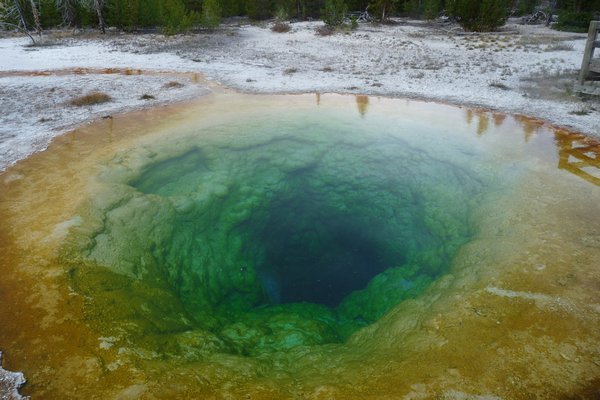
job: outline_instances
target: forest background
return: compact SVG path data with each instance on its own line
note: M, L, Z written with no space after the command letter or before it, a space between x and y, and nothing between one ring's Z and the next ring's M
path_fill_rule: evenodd
M558 20L554 27L564 30L586 32L590 20L599 17L600 0L371 0L0 0L0 29L36 30L39 34L44 29L61 27L74 28L86 28L98 26L103 33L108 26L129 32L156 29L166 34L183 33L198 29L216 29L225 17L246 16L253 20L275 18L280 21L316 19L322 19L329 25L339 25L353 22L347 11L363 11L367 9L375 20L383 23L396 16L424 19L433 19L443 16L455 19L467 30L478 31L493 30L502 25L509 16L520 16L542 11L549 15L558 14Z

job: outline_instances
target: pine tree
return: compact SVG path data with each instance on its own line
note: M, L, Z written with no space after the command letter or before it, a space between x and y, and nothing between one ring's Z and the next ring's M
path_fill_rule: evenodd
M403 6L403 11L407 14L413 17L418 17L420 16L422 12L421 8L422 4L422 0L406 0Z
M143 27L155 27L161 25L162 5L162 0L146 0L141 3L140 8L138 14L138 20L137 25Z
M77 26L77 17L76 2L79 0L55 0L55 6L57 10L63 17L63 23L69 27L73 27Z
M124 17L126 30L131 31L135 30L139 25L139 12L140 8L144 7L146 1L134 0L126 0L125 5L125 13Z
M12 2L7 1L3 2L2 12L3 20L10 22L14 22L17 26L21 28L25 31L29 30L25 16L22 6L18 0L12 0Z
M29 0L32 14L37 34L41 37L42 33L42 29L40 19L39 12L34 0Z
M325 24L331 27L335 27L341 25L344 21L347 12L347 8L344 0L325 0L324 8L322 11L322 19Z
M394 6L394 0L372 0L370 3L370 10L372 10L376 18L382 22L387 20L391 14L393 10Z
M441 9L441 1L439 0L425 0L423 13L423 17L426 19L436 19Z
M221 11L220 6L217 0L205 0L202 8L201 21L202 26L208 29L213 29L219 26L221 19Z
M163 18L162 25L164 34L169 35L173 35L179 33L188 31L193 26L193 19L190 14L187 13L185 6L181 0L166 0L163 4Z
M267 19L273 15L273 0L248 0L246 6L246 10L247 14L251 19L260 20Z
M94 10L96 12L98 19L98 26L101 33L105 34L105 22L103 13L104 11L104 0L93 0Z
M457 18L461 26L467 30L476 31L491 31L504 24L508 16L508 4L507 0L454 0L451 10L453 15Z
M244 1L238 0L220 0L220 4L222 12L222 16L237 16L246 14L246 5Z
M0 21L7 26L12 26L16 28L26 34L31 40L34 45L36 40L30 35L23 9L20 3L16 0L0 0Z

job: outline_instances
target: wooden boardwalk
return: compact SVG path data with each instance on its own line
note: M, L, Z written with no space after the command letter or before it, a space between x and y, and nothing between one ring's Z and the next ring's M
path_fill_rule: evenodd
M588 37L581 66L578 85L576 85L576 89L581 92L600 95L600 86L591 82L595 81L600 81L600 58L594 57L594 52L596 48L600 48L600 40L599 36L600 28L600 21L591 21L588 33Z

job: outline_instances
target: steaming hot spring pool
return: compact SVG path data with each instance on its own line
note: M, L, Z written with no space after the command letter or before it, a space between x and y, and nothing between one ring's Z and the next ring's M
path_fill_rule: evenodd
M0 343L6 369L23 371L29 381L22 391L37 398L360 399L469 399L594 398L600 385L600 143L526 118L423 102L358 96L322 95L257 96L223 91L190 103L103 119L56 139L47 151L31 156L0 175L0 321Z

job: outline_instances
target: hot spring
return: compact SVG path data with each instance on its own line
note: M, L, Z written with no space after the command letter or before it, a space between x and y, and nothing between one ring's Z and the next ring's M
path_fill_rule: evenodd
M362 399L367 398L511 398L593 396L600 384L600 181L599 142L524 118L412 101L335 95L251 96L222 91L187 105L134 113L103 120L57 139L46 152L36 154L0 175L1 267L3 272L0 344L7 368L24 371L29 382L23 392L39 397L134 398Z

